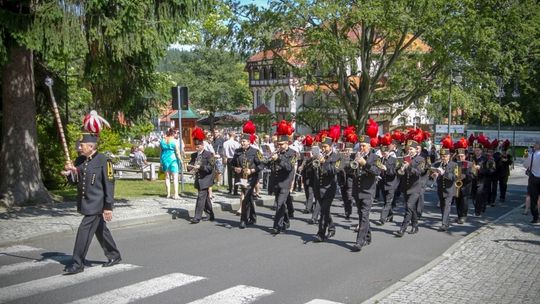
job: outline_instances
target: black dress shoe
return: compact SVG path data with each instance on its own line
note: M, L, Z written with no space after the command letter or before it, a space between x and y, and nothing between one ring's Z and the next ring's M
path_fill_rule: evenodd
M247 228L246 227L246 223L243 221L241 221L239 227L241 229Z
M355 244L351 249L352 252L360 252L362 248L359 244Z
M465 223L465 219L462 217L459 218L455 221L459 224L464 224Z
M84 271L84 267L77 267L73 265L69 267L66 267L64 270L64 275L71 275L79 273Z
M310 211L306 209L305 209L301 211L303 214L307 214L311 212Z
M532 218L534 219L530 222L533 224L535 224L539 223L539 219L537 218Z
M215 218L214 214L210 214L212 215L209 215L208 220L210 221L214 221L215 219Z
M403 237L404 233L405 235L406 227L401 227L403 228L399 228L401 229L394 234L398 237Z
M408 233L410 234L414 234L418 233L419 228L417 227L419 226L414 226L410 229L412 230Z
M309 219L308 218L307 223L311 225L312 224L314 224L314 220L313 219Z
M275 228L272 228L270 232L273 236L274 235L280 234L280 230Z
M101 266L104 267L110 267L115 265L121 262L121 257L116 257L118 258L110 259L105 263Z
M318 243L323 242L325 241L324 237L321 236L317 234L316 236L315 234L315 237L314 242Z
M350 219L350 214L348 213L345 214L345 219L348 220Z
M444 232L448 231L448 226L444 225L443 225L439 227L438 231L440 232Z
M374 223L379 226L383 226L385 223L385 221L383 220L379 220Z
M327 237L328 239L334 237L335 235L335 230L331 230L329 231L328 232Z
M201 221L200 220L193 218L190 220L191 225L192 224L197 224Z
M387 216L386 222L393 222L393 215L388 217Z

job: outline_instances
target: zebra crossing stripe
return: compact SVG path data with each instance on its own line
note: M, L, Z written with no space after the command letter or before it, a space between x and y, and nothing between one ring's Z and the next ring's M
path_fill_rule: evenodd
M44 249L40 248L32 247L24 245L15 245L17 246L13 246L5 248L1 248L0 251L0 256L7 255L19 252L38 251Z
M86 268L84 272L74 275L65 276L63 275L58 275L35 280L0 288L0 303L16 300L17 299L34 295L47 291L66 287L117 273L134 269L141 266L126 264L120 264L113 267L94 267Z
M100 303L115 304L130 303L134 301L146 298L172 289L198 281L205 279L204 277L194 276L181 273L173 273L134 284L93 296L75 301L70 304Z
M36 261L36 260L18 263L16 264L7 265L3 266L0 267L0 276L8 275L20 272L27 270L39 268L50 264L58 264L58 261L48 259L46 260Z
M336 302L320 299L316 299L312 300L304 304L341 304L343 303L337 302Z
M234 287L233 287L211 295L204 298L188 303L191 304L213 304L217 303L224 304L246 304L250 303L263 296L272 294L274 291L243 285L239 285Z

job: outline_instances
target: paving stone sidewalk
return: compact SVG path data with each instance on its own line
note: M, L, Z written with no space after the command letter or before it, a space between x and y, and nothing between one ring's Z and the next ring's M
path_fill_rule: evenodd
M447 303L540 303L540 226L529 223L531 219L531 215L522 215L523 208L516 208L496 221L473 233L450 248L444 255L363 303Z
M81 216L76 210L76 202L68 202L64 203L57 203L49 206L27 207L20 210L9 212L0 212L0 246L16 244L29 239L63 231L76 231L81 221ZM187 218L194 213L196 196L186 196L179 200L168 199L164 197L150 197L128 200L116 200L113 212L113 220L107 225L111 228L125 227L125 226L148 223L171 218L174 211L180 216L178 217ZM238 210L240 203L239 196L232 196L214 190L214 202L213 206L215 212ZM262 195L262 199L257 203L271 204L274 196Z

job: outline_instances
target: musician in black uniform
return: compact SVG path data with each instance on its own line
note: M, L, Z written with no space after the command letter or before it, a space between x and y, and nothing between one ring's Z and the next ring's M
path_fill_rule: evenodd
M450 160L450 150L446 148L443 148L439 150L440 160L431 167L432 177L437 183L437 190L442 218L442 223L438 231L447 231L450 223L450 211L453 198L456 193L456 181L461 169L458 166L456 162Z
M319 226L315 242L321 242L335 235L335 227L330 212L331 205L337 189L336 175L340 165L340 154L333 152L332 144L334 140L330 137L323 137L321 141L321 156L313 162L315 173L314 190L316 199L320 205L321 211L319 219Z
M499 190L500 195L499 196L500 201L505 201L506 196L508 179L510 174L510 168L513 164L513 156L510 154L508 154L508 150L510 142L506 139L502 146L502 151L496 162L496 167L497 169L496 174L498 182Z
M301 213L307 214L311 213L312 217L308 219L308 223L312 224L318 221L318 218L320 210L320 206L317 202L314 196L314 170L312 164L313 158L312 147L313 143L313 139L309 134L305 138L303 143L304 149L303 153L304 159L299 169L302 178L306 200L306 204L305 208Z
M405 194L406 208L405 216L400 229L395 235L402 238L409 224L412 223L412 228L410 234L414 234L418 232L418 218L417 214L419 198L421 191L420 175L426 170L426 163L424 158L417 153L417 149L419 145L415 140L408 140L407 145L408 154L404 156L403 161L399 162L397 171L400 176L400 184L401 192Z
M352 193L353 183L354 177L349 167L343 164L348 164L355 158L355 153L353 153L353 148L356 142L344 141L344 150L340 153L341 159L340 161L342 165L337 173L338 184L340 187L340 191L343 202L345 219L349 221L352 211L352 207L353 197Z
M397 160L394 152L389 150L389 146L386 145L381 146L382 157L381 161L383 166L381 172L381 181L383 185L383 200L384 204L381 213L380 220L375 224L380 225L384 225L385 223L393 220L393 205L395 193L399 185L399 177L396 170Z
M490 184L490 177L495 171L495 163L493 159L489 159L483 155L483 151L480 145L474 148L474 156L472 157L473 167L473 172L476 173L475 176L472 187L475 194L474 202L475 210L475 215L478 216L485 212L489 192Z
M456 177L462 181L462 186L456 191L456 195L455 200L458 218L456 222L459 224L462 224L466 222L468 211L468 199L471 194L472 180L474 179L472 167L472 163L466 160L467 155L467 151L463 148L457 148L457 162L461 169L460 176Z
M290 134L283 134L278 134L278 147L272 156L270 165L272 168L272 174L274 174L274 189L276 208L273 227L271 231L272 234L276 235L290 227L289 217L290 211L287 210L287 203L295 176L295 166L297 162L296 152L289 147ZM278 133L280 129L278 125Z
M67 177L69 182L78 185L77 211L84 216L79 226L73 252L73 264L65 269L65 275L75 274L84 271L84 261L94 233L108 260L102 267L108 267L118 264L121 260L121 255L105 222L112 220L112 212L114 200L114 180L112 162L107 156L98 152L97 147L98 135L93 133L84 133L80 141L79 148L81 155L76 159L74 164L69 163L65 165L65 170L61 173Z
M249 128L246 126L253 124L249 120L244 126L244 132L241 137L240 143L241 147L235 151L232 161L233 170L237 175L240 182L239 184L243 193L243 200L241 204L241 208L240 229L244 229L248 225L256 223L256 216L254 200L254 189L258 182L259 173L263 168L264 166L262 162L263 158L261 151L251 146L251 139L252 135L255 131L255 127Z
M198 193L194 217L191 219L191 223L196 224L201 220L203 211L208 214L208 220L213 221L214 217L211 200L209 196L209 188L211 188L214 183L214 176L215 160L212 153L205 149L204 140L205 136L203 130L199 128L195 128L192 133L193 138L196 149L196 152L192 153L190 161L188 165L188 170L194 173L194 186L198 191Z
M362 135L357 138L360 144L360 149L356 154L354 162L349 165L353 171L355 176L353 183L353 196L356 202L359 216L359 225L356 242L351 251L360 251L363 246L371 243L371 232L369 224L369 215L376 191L377 179L381 172L380 168L385 169L376 153L372 148L370 144L370 138L366 135Z
M423 213L424 207L425 192L426 188L429 178L429 169L431 165L431 159L429 156L429 152L425 148L420 145L417 149L420 156L424 157L424 158L426 165L424 171L421 173L420 178L421 187L420 188L421 191L419 197L419 201L417 207L417 214L418 218L421 218Z

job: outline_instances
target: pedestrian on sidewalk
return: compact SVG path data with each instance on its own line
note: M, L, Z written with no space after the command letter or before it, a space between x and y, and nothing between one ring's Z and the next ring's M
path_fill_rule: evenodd
M528 155L524 162L524 166L529 177L528 180L528 188L530 196L530 208L533 218L531 222L535 224L539 222L539 210L537 202L539 198L540 188L540 139L537 139L532 149L528 153Z
M84 133L79 146L81 154L76 160L74 164L67 163L62 174L66 176L69 182L77 185L78 190L77 205L77 211L84 216L79 226L73 252L73 264L65 269L65 274L70 275L83 272L85 259L87 253L94 234L98 240L108 260L102 267L112 266L121 262L121 255L105 222L111 221L113 216L114 190L114 179L112 163L107 156L97 151L98 133Z
M167 131L166 136L161 140L160 145L160 161L161 169L165 174L165 182L167 194L167 198L172 198L170 184L171 176L173 177L174 199L180 199L178 191L178 175L181 168L181 157L180 150L177 144L177 139L174 137L179 135L171 127Z

